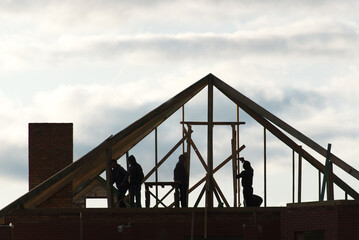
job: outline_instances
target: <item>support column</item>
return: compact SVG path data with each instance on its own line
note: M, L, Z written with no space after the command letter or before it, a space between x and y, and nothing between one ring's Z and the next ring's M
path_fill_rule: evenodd
M107 198L108 208L113 208L114 206L113 189L111 184L112 174L111 169L110 162L112 159L112 151L109 147L106 151L106 180L107 184L106 186L107 194Z
M185 135L184 130L184 125L185 113L184 104L182 107L182 139ZM182 153L186 152L185 151L185 145L183 142L182 147Z
M266 128L264 128L264 207L268 206L267 205L267 165L266 167L267 162L266 147Z
M331 144L329 143L328 145L327 152L325 168L323 179L321 192L320 201L323 201L324 199L324 198L326 183L328 188L327 193L327 200L333 200L333 189L332 172L332 168L330 160L330 157L331 153L330 154L331 148Z
M237 180L236 176L237 174L236 157L236 134L235 125L232 125L232 160L232 164L233 182L233 187L234 203L233 207L237 207Z
M155 166L157 166L158 162L158 142L157 127L155 129ZM159 203L158 198L158 185L156 184L156 205L157 207ZM158 183L158 170L156 167L155 176L155 182Z
M327 200L334 200L334 196L333 183L333 164L329 159L328 168L328 172L327 189L328 187L327 196Z
M187 165L188 181L188 186L189 188L190 178L190 173L191 157L191 146L190 141L191 143L191 137L192 129L190 125L188 125L188 130L187 147ZM186 195L187 201L186 200L187 204L188 207L189 199L188 188L187 190L187 197Z
M207 137L207 162L208 168L207 185L208 191L207 189L206 200L207 204L206 205L211 208L213 207L213 185L212 181L213 173L213 87L212 76L209 80L208 87L208 127L207 132L208 130Z
M321 173L319 169L318 172L318 201L322 201L320 200L321 198Z
M298 154L298 203L301 203L301 198L302 182L302 158L300 154Z
M240 180L241 179L237 178L237 194L238 206L241 206L240 195L240 190L241 192L240 185ZM236 156L237 172L237 176L240 172L240 168L239 153L237 153ZM239 148L239 125L237 125L237 129L236 144L236 152ZM239 121L239 107L237 104L236 109L236 119L238 123Z
M293 149L292 154L292 203L296 202L295 201L295 152Z

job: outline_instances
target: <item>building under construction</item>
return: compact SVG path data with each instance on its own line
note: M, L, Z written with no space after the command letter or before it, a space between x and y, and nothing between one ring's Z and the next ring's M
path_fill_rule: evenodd
M347 174L359 181L359 172L331 152L331 145L323 147L213 75L209 74L116 134L111 136L78 160L73 161L73 123L29 123L29 192L14 201L0 211L0 239L77 239L81 240L96 239L221 239L232 240L236 239L328 240L359 239L359 193L333 172L333 164L340 168ZM111 170L108 163L112 159L127 158L132 149L151 133L155 133L154 146L153 168L145 173L143 184L145 203L143 208L117 208L117 190L110 184ZM241 204L241 189L240 180L236 177L240 170L239 157L245 146L239 142L240 128L246 123L239 120L239 111L243 111L263 127L264 194L262 207L245 207ZM291 149L293 165L293 201L282 207L267 207L266 168L266 133L270 133ZM187 208L179 208L177 185L173 180L159 182L158 169L170 158L178 158L172 154L178 151L184 152L188 156L187 172L191 174L191 162L199 160L205 172L197 182L191 182L187 194L196 201ZM182 117L179 126L183 135L161 159L157 151L158 145L157 129L172 115L179 111ZM319 172L319 201L301 202L302 185L302 161L306 161ZM227 125L231 132L230 154L217 165L214 164L213 128L219 125ZM237 120L216 122L213 117L213 89L216 89L234 103ZM207 89L207 98L206 121L193 121L185 118L185 105L204 89ZM233 180L225 184L231 186L232 191L230 196L222 190L215 173L225 166L230 166L228 174ZM199 125L204 126L207 132L202 138L206 143L206 153L201 152L192 136L193 127ZM86 199L94 198L107 199L107 208L86 208ZM346 193L344 199L335 199L333 189L335 185ZM323 158L314 157L310 152L315 152ZM294 170L298 177L296 185L294 179ZM295 159L297 159L298 167L294 168ZM298 199L294 200L296 191ZM166 192L160 195L159 190ZM105 171L105 177L101 177Z

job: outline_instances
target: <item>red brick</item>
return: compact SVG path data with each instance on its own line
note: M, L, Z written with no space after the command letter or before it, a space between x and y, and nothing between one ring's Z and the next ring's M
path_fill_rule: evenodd
M73 162L73 123L29 123L29 191L35 187ZM72 207L72 184L69 184L41 205L40 207L44 207L65 208Z

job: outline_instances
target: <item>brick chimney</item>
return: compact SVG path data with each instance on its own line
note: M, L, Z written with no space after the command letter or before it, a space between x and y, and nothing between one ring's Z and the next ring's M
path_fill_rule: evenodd
M73 123L29 123L29 191L73 162ZM63 208L72 207L72 183L70 183L38 207L51 208Z

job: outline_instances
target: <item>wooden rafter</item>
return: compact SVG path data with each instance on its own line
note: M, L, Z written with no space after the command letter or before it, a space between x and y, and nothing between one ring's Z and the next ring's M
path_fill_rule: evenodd
M314 141L297 130L288 124L265 109L251 100L228 85L213 75L213 82L214 86L234 102L240 102L242 106L244 105L248 108L254 111L259 115L265 118L303 143L320 154L324 157L326 157L327 150ZM331 161L339 167L354 177L359 180L359 171L354 168L332 153L330 156Z
M301 155L304 158L313 166L319 170L324 174L324 165L322 164L316 159L281 131L275 126L267 120L264 116L260 114L262 108L247 98L231 87L220 80L216 78L214 82L214 86L230 99L243 109L243 110L258 122L284 143ZM352 188L337 176L333 173L333 181L348 194L355 199L359 199L359 194Z

